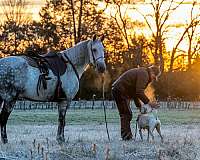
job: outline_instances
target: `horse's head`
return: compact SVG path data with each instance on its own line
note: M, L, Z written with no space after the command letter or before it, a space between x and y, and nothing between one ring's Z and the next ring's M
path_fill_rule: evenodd
M90 40L88 44L88 48L90 63L93 64L98 71L98 72L103 73L104 73L106 69L106 65L104 59L104 47L102 43L102 42L104 38L103 36L99 39L96 38L96 35L95 35L92 40Z

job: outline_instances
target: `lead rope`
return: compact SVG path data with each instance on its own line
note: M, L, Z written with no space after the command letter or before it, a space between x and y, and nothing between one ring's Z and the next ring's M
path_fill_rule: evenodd
M104 101L105 103L105 86L104 73L102 75L102 95L103 101L102 101L104 112L105 124L108 138L108 139L110 143L110 137L108 129L107 120L106 111L106 107Z

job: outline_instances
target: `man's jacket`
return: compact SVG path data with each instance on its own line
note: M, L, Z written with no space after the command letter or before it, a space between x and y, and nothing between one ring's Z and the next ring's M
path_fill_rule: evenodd
M150 82L150 72L149 68L139 67L141 68L137 68L131 69L122 74L117 80L113 83L112 88L117 90L123 95L127 97L127 98L134 99L136 106L139 107L141 106L139 99L145 104L147 104L149 101L148 97L145 95L144 91Z

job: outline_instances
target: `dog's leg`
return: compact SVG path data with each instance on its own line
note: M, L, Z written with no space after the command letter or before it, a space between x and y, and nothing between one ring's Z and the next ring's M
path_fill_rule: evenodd
M156 127L156 129L158 133L161 138L161 142L163 143L163 137L161 133L160 125L159 123Z
M152 138L153 143L154 141L154 136L152 131L154 130L149 129L149 132Z
M143 141L143 137L141 128L140 127L139 132L140 136L142 141Z
M150 134L149 128L147 129L148 131L147 141L149 142L149 132Z

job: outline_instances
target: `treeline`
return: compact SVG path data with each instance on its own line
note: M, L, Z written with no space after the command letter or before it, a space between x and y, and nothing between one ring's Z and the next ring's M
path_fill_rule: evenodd
M200 59L199 59L195 62L194 62L190 69L185 71L167 72L163 73L161 77L160 78L159 82L154 85L156 89L156 95L158 95L158 98L166 100L169 99L175 99L179 98L181 100L192 101L196 101L200 100Z
M165 72L160 76L159 81L152 84L154 86L155 92L155 96L158 100L169 101L199 101L200 99L200 59L199 59L191 65L191 69L183 71ZM77 96L82 98L85 99L92 99L94 94L96 99L101 99L102 97L102 88L101 79L102 78L95 74L93 70L88 70L89 74L87 72L83 77L81 82L81 86L79 94ZM105 94L107 99L112 99L111 90L111 85L112 83L125 69L118 68L122 71L117 73L112 71L108 70L109 73L106 73L106 92ZM90 75L91 76L86 76L86 75Z
M33 22L29 16L23 13L28 10L27 6L28 2L25 0L2 0L4 20L0 27L0 51L1 57L25 53L26 49L30 47L40 49L40 54L44 53L50 50L60 51L73 46L80 41L90 38L95 34L100 35L105 34L105 39L104 43L106 50L106 60L107 64L106 83L106 97L111 99L110 90L112 82L123 72L131 68L139 66L147 66L152 63L159 64L163 72L161 79L156 86L156 94L165 99L169 96L185 98L196 98L200 92L198 88L199 84L199 72L198 68L200 49L199 36L200 14L195 14L197 9L199 4L194 0L189 6L188 19L186 24L169 25L168 21L172 18L171 16L180 6L185 4L184 1L169 0L167 7L165 0L159 0L148 2L148 7L152 8L152 13L146 15L144 11L141 11L137 4L131 1L117 0L119 1L111 0L102 1L90 0L46 0L46 4L42 7L39 13L40 19ZM82 78L80 91L76 98L87 99L91 99L95 93L96 98L100 98L102 94L100 77L91 67ZM181 27L182 31L176 38L178 42L174 42L172 51L167 51L166 46L166 41L168 37L168 31ZM133 13L137 12L142 16L144 21L132 20L128 14L128 10ZM183 41L187 41L188 45L188 49L184 51L180 49L180 45ZM151 36L146 37L143 31L148 29ZM165 6L165 10L161 9ZM193 80L189 79L193 76Z

